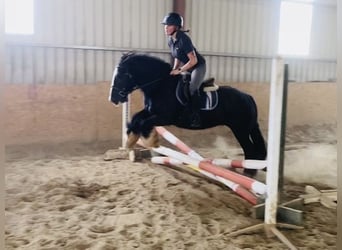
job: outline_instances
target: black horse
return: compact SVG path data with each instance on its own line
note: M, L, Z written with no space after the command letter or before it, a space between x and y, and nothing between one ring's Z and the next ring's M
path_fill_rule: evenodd
M182 86L183 81L181 76L170 76L171 65L158 58L146 55L135 53L123 55L120 62L116 68L113 76L109 99L112 103L117 104L127 102L127 95L139 88L144 93L144 109L136 113L129 124L127 132L128 136L133 135L133 140L132 147L140 136L148 138L153 130L154 126L174 125L181 128L190 129L204 129L222 125L228 126L232 131L242 148L244 152L245 159L251 159L264 160L266 157L266 145L258 124L257 117L257 107L253 97L234 88L227 86L221 86L218 90L206 93L202 91L201 94L203 105L200 113L201 127L191 127L191 120L189 119L191 110L187 106L187 93ZM245 173L249 175L254 175L257 170L249 170L245 169Z

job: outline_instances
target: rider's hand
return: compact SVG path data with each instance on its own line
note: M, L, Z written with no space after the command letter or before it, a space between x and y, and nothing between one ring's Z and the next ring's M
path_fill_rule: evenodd
M178 69L173 69L170 73L170 75L177 75L181 74L181 72L180 68Z

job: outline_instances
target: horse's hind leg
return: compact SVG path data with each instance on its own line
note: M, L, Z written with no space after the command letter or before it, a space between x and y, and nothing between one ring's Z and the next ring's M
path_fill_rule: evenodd
M258 155L254 144L252 140L248 129L236 128L238 129L231 129L239 143L243 150L245 159L257 159ZM256 175L257 171L256 169L244 169L244 174L248 176L253 177Z
M255 156L257 160L265 160L267 156L267 150L265 141L258 124L255 125L250 134L252 140L255 148L256 154Z

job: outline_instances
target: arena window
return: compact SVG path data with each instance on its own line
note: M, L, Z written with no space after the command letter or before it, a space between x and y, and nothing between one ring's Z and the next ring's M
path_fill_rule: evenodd
M15 34L30 35L34 33L34 0L5 0L5 32L8 34Z
M283 0L281 4L280 15L279 34L278 53L282 55L305 56L309 54L310 44L312 17L313 8L312 1L287 1Z

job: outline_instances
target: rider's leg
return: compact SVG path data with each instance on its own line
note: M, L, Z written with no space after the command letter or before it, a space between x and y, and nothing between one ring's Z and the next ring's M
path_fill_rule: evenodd
M201 84L203 81L206 71L206 66L207 65L203 64L197 67L192 71L191 76L191 80L189 88L191 97L191 107L192 111L191 120L191 126L196 127L200 127L201 125L200 117L199 113L200 107L200 100L199 91Z
M191 74L190 87L189 85L190 94L192 95L196 93L200 88L202 83L205 76L206 70L206 66L207 65L203 64L198 66L193 70L192 70Z
M201 122L199 113L200 107L200 98L199 93L195 92L197 93L193 94L190 98L191 104L191 116L190 114L191 126L194 127L199 127L201 126Z

